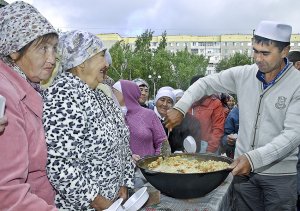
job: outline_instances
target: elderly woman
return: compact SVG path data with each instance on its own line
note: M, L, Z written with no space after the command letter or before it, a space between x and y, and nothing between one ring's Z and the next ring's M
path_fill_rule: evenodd
M143 107L148 108L150 108L148 104L149 92L149 87L148 83L144 80L140 78L137 78L132 81L137 84L140 90L141 94L138 100L139 104Z
M168 139L161 124L155 113L151 110L143 107L139 104L139 100L141 92L137 84L131 81L125 80L120 80L113 85L113 91L117 98L121 107L124 112L125 119L130 131L130 148L133 154L138 156L139 157L143 157L147 155L156 155L160 154L162 142ZM135 155L133 158L137 158Z
M176 102L174 103L176 103L180 100L184 93L185 92L181 89L175 89L173 92L176 98Z
M72 31L60 36L59 51L62 72L44 94L44 124L46 132L48 149L48 177L57 191L55 202L58 208L66 210L103 210L110 206L117 197L127 198L127 187L133 187L134 166L129 147L129 131L125 124L121 111L112 100L96 87L102 82L106 76L108 64L106 59L107 53L101 40L96 36L90 33L81 31Z
M52 26L35 8L28 4L23 2L15 2L0 9L0 94L6 98L6 106L5 115L9 121L0 137L0 210L19 210L26 211L39 210L43 211L48 210L57 210L54 206L54 197L55 193L47 178L46 171L47 151L44 131L42 121L42 112L43 104L41 96L38 92L40 90L39 85L40 81L49 78L55 66L56 51L58 40L58 36L55 30Z
M170 87L163 87L159 89L155 97L154 101L155 107L154 106L154 111L160 120L164 127L164 119L167 113L167 111L173 107L176 101L176 97L174 93L173 94L174 89ZM168 133L167 129L165 128L166 133Z
M163 87L159 89L155 98L155 106L154 110L157 115L161 121L162 124L168 137L169 143L171 148L171 152L179 151L183 151L185 150L183 146L183 141L187 136L191 136L195 139L197 148L196 151L199 152L201 147L200 144L200 125L196 118L189 114L185 116L181 124L173 128L172 132L169 133L165 126L164 119L166 115L168 110L172 108L176 100L176 96L173 88L166 86L168 87Z
M120 105L124 115L125 119L130 131L130 148L133 154L133 159L136 161L145 156L150 155L159 155L161 152L162 143L166 141L167 137L163 127L153 110L142 107L139 103L139 99L141 95L140 89L136 83L131 81L125 80L120 80L113 85L113 91ZM142 186L147 182L139 170L140 169L136 169L135 176L134 185L136 189Z

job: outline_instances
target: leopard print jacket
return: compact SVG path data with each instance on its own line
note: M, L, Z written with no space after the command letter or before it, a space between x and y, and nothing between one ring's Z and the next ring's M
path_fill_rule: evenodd
M134 165L131 158L131 152L129 148L129 131L125 124L121 111L109 97L99 90L95 91L77 77L68 72L64 72L43 94L44 100L44 109L43 118L47 141L48 151L48 159L47 168L49 180L57 191L55 201L57 207L61 210L95 210L90 207L91 201L99 194L111 200L116 199L120 186L133 187Z

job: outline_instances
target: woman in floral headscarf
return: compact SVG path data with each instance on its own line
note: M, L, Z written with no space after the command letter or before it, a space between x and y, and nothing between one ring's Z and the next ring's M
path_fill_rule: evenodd
M32 6L23 2L15 2L0 9L0 94L6 98L6 107L5 114L8 120L5 129L0 136L0 210L15 210L30 211L37 210L41 211L56 210L54 206L54 197L55 193L46 175L46 167L47 151L44 131L42 121L42 98L38 91L40 91L39 85L40 81L49 78L55 66L56 48L58 41L58 37L57 33L50 23Z
M129 147L129 131L125 124L121 111L110 97L106 96L101 90L97 89L97 85L103 81L106 75L108 65L106 48L98 37L90 33L81 31L72 31L61 36L59 43L59 52L61 60L61 73L50 87L44 93L44 124L46 132L48 148L48 177L57 191L55 202L58 208L66 210L102 210L111 205L113 200L119 197L127 198L127 187L133 187L134 166Z

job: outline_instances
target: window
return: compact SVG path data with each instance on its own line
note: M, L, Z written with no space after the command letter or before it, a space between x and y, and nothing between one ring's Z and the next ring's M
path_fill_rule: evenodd
M192 45L193 46L197 46L197 42L193 42Z
M191 53L196 54L198 54L198 49L191 49Z
M250 49L247 50L248 54L247 52L248 56L250 56L252 55L252 50Z

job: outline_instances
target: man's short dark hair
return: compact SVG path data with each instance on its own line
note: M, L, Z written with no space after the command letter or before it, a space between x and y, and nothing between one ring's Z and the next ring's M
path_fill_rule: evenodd
M203 78L205 76L203 75L195 75L195 77L194 75L190 81L190 85L191 85L195 82L200 78Z
M254 35L253 39L253 43L254 42L258 44L262 44L269 45L273 43L274 43L274 44L280 51L280 52L286 47L290 45L290 42L282 42L268 39L268 38L263 37L256 35Z
M294 66L296 62L299 61L300 61L300 51L290 51L287 57L290 62L294 62L293 63Z

